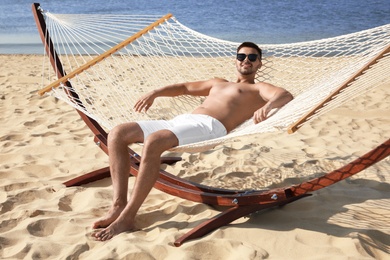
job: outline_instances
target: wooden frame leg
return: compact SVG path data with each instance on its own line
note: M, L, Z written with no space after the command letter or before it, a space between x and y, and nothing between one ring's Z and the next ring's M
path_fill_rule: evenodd
M83 185L85 184L99 180L110 177L110 172L109 167L106 167L99 169L83 175L77 177L67 181L63 183L66 187L77 186Z
M76 186L80 186L85 184L99 180L110 177L110 171L109 167L105 167L88 173L77 177L67 181L63 183L66 187ZM173 164L182 159L179 157L162 157L161 159L161 163L169 164Z
M205 221L182 236L173 243L177 247L181 246L183 243L189 240L199 238L223 226L227 225L236 220L251 213L270 208L277 206L281 206L312 194L304 194L306 195L296 196L283 201L271 203L241 206L237 206L230 208L223 212L210 219Z

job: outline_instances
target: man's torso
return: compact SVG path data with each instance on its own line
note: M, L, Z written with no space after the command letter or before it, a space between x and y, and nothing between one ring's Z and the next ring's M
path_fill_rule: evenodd
M253 116L253 113L260 108L266 103L261 97L259 91L260 86L261 83L254 84L244 83L222 82L217 82L211 89L209 94L201 106L195 109L192 113L199 114L206 114L219 120L226 128L228 132L229 132L242 123Z

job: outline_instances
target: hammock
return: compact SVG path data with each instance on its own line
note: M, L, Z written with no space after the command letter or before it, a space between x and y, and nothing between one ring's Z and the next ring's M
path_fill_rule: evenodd
M172 98L157 98L147 113L135 113L132 108L135 102L140 96L154 88L174 83L219 77L235 81L234 59L238 43L220 40L196 32L184 26L171 15L161 16L154 15L74 14L55 14L42 10L38 4L33 4L33 12L47 55L43 65L43 88L38 94L50 94L76 108L83 119L95 135L95 142L107 153L107 132L120 123L148 119L168 119L183 113L188 113L202 102L202 98L184 96ZM285 131L294 132L306 122L336 107L346 101L385 82L389 82L390 53L390 23L376 28L338 37L308 42L275 45L265 44L260 46L263 50L263 65L255 80L271 83L289 90L295 98L264 121L255 125L249 120L224 137L207 141L177 147L172 150L194 152L208 149L242 136L275 131ZM390 154L390 139L372 151L343 167L318 178L290 187L258 191L239 191L213 188L183 180L162 170L155 187L170 194L194 201L232 207L220 215L202 224L176 241L174 245L181 245L184 241L201 236L240 217L261 209L285 204L308 195L308 192L323 188L355 174L384 158ZM66 186L79 185L111 175L107 167L66 182ZM129 147L131 161L131 174L137 175L140 159ZM161 163L174 163L181 158L163 157Z
M157 87L185 81L193 81L218 77L235 81L235 69L233 61L238 43L224 41L200 34L184 26L172 16L121 15L103 14L96 15L68 14L54 14L45 12L47 31L51 36L53 47L61 58L64 76L57 80L55 71L47 64L44 76L51 82L40 94L47 92L68 103L95 120L108 131L118 124L131 121L150 119L169 119L179 114L189 113L200 104L202 98L187 97L167 98L158 98L148 113L135 113L132 108L138 98L147 92ZM373 29L329 39L292 44L260 45L264 52L263 66L255 80L267 82L288 89L296 98L267 120L255 125L250 120L225 137L174 148L177 151L193 151L206 150L239 136L274 131L295 131L300 119L315 109L315 115L318 116L336 107L345 101L376 86L381 82L390 79L387 75L389 66L370 68L368 75L361 75L360 70L369 68L372 60L376 61L390 50L390 24ZM77 92L78 98L73 97L68 92ZM68 79L73 88L64 84ZM348 84L358 76L360 80ZM389 63L389 57L382 62Z

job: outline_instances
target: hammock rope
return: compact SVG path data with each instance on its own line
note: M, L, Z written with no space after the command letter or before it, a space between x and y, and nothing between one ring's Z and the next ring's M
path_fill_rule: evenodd
M138 98L147 92L160 86L187 81L193 81L218 77L235 80L234 56L239 43L220 40L196 32L183 25L172 15L113 15L53 14L45 11L47 31L62 62L65 77L59 79L48 61L44 63L43 85L47 86L38 93L48 93L66 102L98 122L108 131L120 123L138 120L153 119L168 119L183 113L189 113L202 102L202 98L184 96L172 98L158 98L148 113L135 113L132 108ZM263 50L263 65L255 80L268 82L287 89L294 95L294 99L268 119L255 125L249 120L225 137L198 143L177 147L172 150L195 152L212 148L217 145L241 136L276 131L284 131L303 117L309 120L333 109L347 100L365 92L382 83L390 81L388 76L390 65L390 24L355 33L332 38L314 41L288 44L269 44L259 45ZM77 92L79 100L68 93L73 91ZM327 98L328 102L311 111ZM66 81L71 82L72 88L67 87ZM366 66L366 72L358 72ZM301 121L292 131L301 126Z

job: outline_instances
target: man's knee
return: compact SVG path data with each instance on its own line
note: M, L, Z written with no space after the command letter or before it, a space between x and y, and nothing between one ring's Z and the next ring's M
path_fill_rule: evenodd
M176 136L170 131L168 130L160 130L148 136L144 143L144 149L151 150L149 151L157 152L161 153L169 149L178 145L178 140Z
M125 124L121 124L116 126L109 132L108 137L108 141L111 142L119 142L123 143L128 144L136 142L143 142L143 134L142 130L137 123L125 123Z

